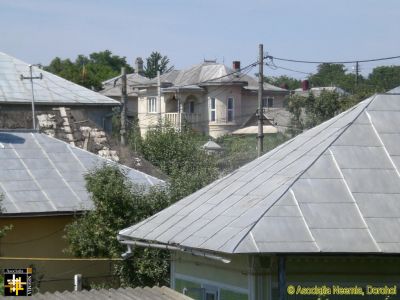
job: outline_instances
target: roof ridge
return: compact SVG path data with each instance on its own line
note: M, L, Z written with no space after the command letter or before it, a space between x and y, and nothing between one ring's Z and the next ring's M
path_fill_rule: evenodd
M301 176L311 168L314 164L333 143L347 131L358 117L362 114L375 99L378 94L374 94L365 106L357 115L354 119L343 127L342 132L330 142L312 162L301 172L295 177L289 185L275 201L270 205L254 223L247 232L240 240L233 249L232 253L235 253L236 250L247 236L249 235L254 228L270 209L288 192ZM335 118L341 116L341 117L336 119L330 126L336 123L338 120L357 108L364 102L365 102L369 99L366 99L350 109L336 116ZM319 127L326 122L328 122L333 119L330 119L313 128Z

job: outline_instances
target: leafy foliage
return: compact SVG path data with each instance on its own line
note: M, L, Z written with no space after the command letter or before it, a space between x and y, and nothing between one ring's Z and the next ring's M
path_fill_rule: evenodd
M200 147L197 141L197 136L191 129L186 127L180 132L167 124L160 123L157 127L147 132L146 138L142 141L141 150L144 158L160 168L166 175L170 176L171 182L170 191L172 201L180 199L196 191L214 180L218 177L218 171L216 165L215 157L206 154Z
M0 227L0 239L4 237L8 232L12 230L13 226L12 223L11 225L7 225L2 227ZM1 202L2 202L4 197L3 194L0 193L0 214L3 210L3 206L2 208Z
M369 85L375 87L375 91L380 92L384 92L394 88L400 85L400 66L381 66L373 69L372 73L368 77Z
M264 81L273 85L276 86L291 90L294 90L300 87L301 83L301 81L297 79L290 77L289 77L285 75L281 75L283 76L273 77L265 77Z
M125 67L128 73L134 72L132 68L127 62L125 57L121 57L117 55L113 55L111 51L106 50L104 51L96 52L92 53L87 57L83 55L79 55L73 63L70 59L63 59L57 57L52 60L49 66L44 67L45 70L71 81L86 87L89 88L93 88L97 90L101 89L101 83L106 80L119 75L121 71L121 67Z
M145 75L146 77L151 78L155 78L157 75L157 71L160 71L160 74L166 73L172 71L174 67L173 66L169 67L168 65L170 62L169 58L166 56L162 56L160 52L154 51L156 52L153 51L147 59L146 57L146 65L144 69Z
M95 209L84 214L66 227L66 238L69 245L67 252L79 257L107 257L112 258L119 257L127 249L116 240L118 231L141 221L168 206L170 202L165 189L154 187L147 190L143 187L132 185L118 168L111 166L104 166L88 173L85 178L87 188L94 203ZM127 286L158 285L165 284L168 277L168 253L159 250L135 248L133 259L119 262L115 265L114 273L119 279L121 286Z

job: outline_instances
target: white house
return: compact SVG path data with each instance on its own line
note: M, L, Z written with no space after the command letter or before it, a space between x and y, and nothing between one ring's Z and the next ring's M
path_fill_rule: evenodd
M137 84L131 88L138 88L138 112L139 124L142 135L146 133L148 129L157 125L160 119L165 120L177 128L181 127L185 122L190 122L193 129L215 137L230 133L239 128L249 125L254 119L258 105L257 95L258 89L258 83L257 79L240 70L240 62L233 62L233 69L214 61L205 61L186 70L174 70L160 76L160 82L156 78ZM283 109L283 101L290 91L268 84L264 83L263 103L265 108L269 110L269 122L279 126L271 115L272 110L278 114Z

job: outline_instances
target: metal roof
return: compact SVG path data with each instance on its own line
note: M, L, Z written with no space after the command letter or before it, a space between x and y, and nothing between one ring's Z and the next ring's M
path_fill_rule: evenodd
M44 78L33 80L35 102L39 104L72 105L120 105L119 102L76 84L55 75L51 73L38 68L37 66L33 66L33 76L38 76L41 72ZM30 76L28 64L4 53L0 52L0 104L9 103L31 103L32 99L31 83L30 80L21 80L21 75L26 76Z
M3 214L26 214L59 213L86 210L93 208L93 204L85 187L84 173L97 166L101 166L105 163L118 165L126 174L132 183L147 185L162 184L161 180L141 172L116 163L84 150L43 134L30 132L12 131L0 131L0 143L5 147L0 147L0 194L5 195L2 202Z
M120 231L119 238L123 240L145 240L162 244L170 244L180 247L230 253L400 253L400 94L380 94L367 99L354 107L324 123L299 135L225 177L209 185L153 216L133 226Z
M174 70L160 76L160 81L163 83L169 83L176 87L214 85L214 84L218 85L240 83L245 86L246 89L253 90L258 90L258 80L244 73L234 74L232 69L222 64L211 62L203 62L205 63L198 64L188 69L182 70ZM287 90L265 83L264 86L264 91L287 92ZM157 78L152 78L140 85L146 85L151 86L157 84Z
M121 76L117 76L106 81L102 82L103 90L99 91L100 94L110 97L116 97L121 96ZM137 89L131 87L133 86L142 84L146 82L149 79L137 73L127 74L128 95L131 96L135 96L139 95Z
M51 293L49 292L35 294L29 297L29 299L36 300L48 299L49 300L75 300L86 299L111 300L113 299L118 300L122 299L143 300L191 300L193 299L175 291L167 287L155 287L152 288L148 287L140 288L142 287L131 288L105 289L101 289L97 290L93 289L88 291L87 290L70 292L68 291ZM21 299L18 297L0 296L0 299Z

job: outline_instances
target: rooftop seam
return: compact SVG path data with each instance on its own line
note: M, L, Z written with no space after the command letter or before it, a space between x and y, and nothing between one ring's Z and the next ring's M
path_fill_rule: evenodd
M349 194L355 205L360 217L366 228L365 229L367 230L368 234L370 237L376 248L379 252L382 252L378 244L374 238L364 217L362 214L357 202L356 201L344 176L342 172L332 151L329 148L329 151L332 157L334 163L338 171L341 175L343 179L343 182Z

